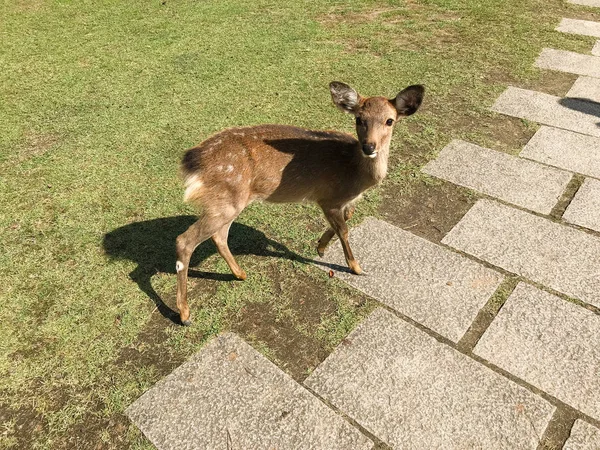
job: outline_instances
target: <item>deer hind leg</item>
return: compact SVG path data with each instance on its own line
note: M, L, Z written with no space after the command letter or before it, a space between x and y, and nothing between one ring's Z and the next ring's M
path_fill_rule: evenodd
M328 228L324 233L319 240L317 247L317 251L320 257L324 257L325 250L330 241L336 233L333 228ZM353 215L355 210L355 204L350 204L344 208L344 219L346 222L351 219Z
M187 298L187 285L188 271L190 259L194 251L198 245L209 238L222 228L233 221L237 214L210 214L207 210L199 220L192 225L183 233L177 237L176 244L176 248L177 260L176 264L177 278L177 307L179 311L181 323L185 325L190 325L190 313Z
M333 208L334 209L327 208L323 208L326 217L332 228L340 239L347 263L352 273L357 274L361 274L362 270L353 255L348 240L348 229L345 218L346 216L343 209Z
M216 233L212 235L212 239L219 253L227 263L235 277L241 280L245 280L247 276L245 271L239 266L229 249L227 241L230 227L233 221L232 221L219 229Z

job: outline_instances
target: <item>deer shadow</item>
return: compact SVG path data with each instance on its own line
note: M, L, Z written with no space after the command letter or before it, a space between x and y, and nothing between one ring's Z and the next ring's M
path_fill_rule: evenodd
M559 104L570 109L584 113L584 114L596 117L600 117L600 103L587 98L577 97L566 97L559 100ZM596 125L600 126L600 123Z
M106 255L115 260L125 259L135 262L138 266L128 275L155 304L160 313L166 318L177 324L181 324L179 314L168 306L153 288L151 281L152 276L158 273L176 274L175 266L176 262L175 241L178 235L182 233L198 219L194 216L187 215L162 218L132 223L118 228L106 234L103 239L103 248ZM245 225L234 222L231 226L228 243L233 255L253 255L267 257L283 258L307 264L312 263L343 270L347 269L320 261L306 258L291 251L285 246L267 237L264 233ZM209 239L198 246L191 258L190 267L195 267L217 252L213 242ZM224 274L190 269L187 276L222 281L232 281L237 279L231 274Z

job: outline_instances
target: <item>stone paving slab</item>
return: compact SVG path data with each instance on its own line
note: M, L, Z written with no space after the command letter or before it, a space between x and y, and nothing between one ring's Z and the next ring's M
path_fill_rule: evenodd
M593 137L552 127L542 126L527 144L521 153L520 156L589 176L600 178L600 139Z
M573 3L574 5L591 6L595 6L600 7L600 0L566 0L570 3Z
M600 307L600 239L583 231L574 229L535 215L488 200L483 199L478 201L463 218L445 237L441 242L512 272L518 274L568 295Z
M574 99L565 99L547 94L529 90L512 87L508 87L495 102L491 109L500 113L529 120L556 127L593 136L600 137L600 105Z
M446 146L435 160L431 161L421 169L426 173L469 188L477 190L483 193L540 213L549 214L563 193L572 176L570 173L500 152L488 149L464 141L456 140Z
M556 30L561 32L596 37L600 37L600 24L599 22L567 18L563 18L560 23Z
M567 0L569 3L586 6L595 7L600 7L600 0Z
M535 66L540 68L594 77L600 77L600 58L592 55L586 55L568 51L544 48L535 62Z
M372 442L237 336L230 332L214 339L188 361L144 394L127 409L126 413L159 450L224 449L287 449L300 448L331 449L367 449L372 447Z
M562 217L568 222L600 232L600 180L590 179L586 179L578 191Z
M591 77L581 76L575 82L567 94L567 97L575 98L579 98L600 103L600 79Z
M386 311L379 309L359 325L348 337L306 380L305 384L353 418L393 448L402 449L535 449L555 408L544 400L461 353L438 341Z
M596 419L600 419L600 315L527 284L520 282L509 297L497 316L475 347L474 353Z
M459 341L469 327L479 311L486 303L503 279L502 275L460 255L380 220L368 218L360 226L350 229L350 239L353 251L366 274L359 276L348 273L340 242L336 241L326 253L324 261L329 265L319 266L328 271L333 264L336 276L354 287L455 342ZM337 270L338 266L344 267L343 271Z
M600 449L600 430L581 420L576 420L569 438L564 445L563 450L596 450Z

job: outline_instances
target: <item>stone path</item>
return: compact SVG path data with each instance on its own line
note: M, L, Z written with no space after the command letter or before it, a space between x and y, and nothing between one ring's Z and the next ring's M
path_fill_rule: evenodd
M600 76L600 58L592 55L585 55L573 52L545 48L535 62L536 66L543 69L547 69L588 76L592 77L596 77Z
M422 324L457 343L468 329L479 311L485 304L503 279L502 275L462 256L382 221L371 218L352 230L353 251L360 256L361 266L367 275L358 277L348 273L340 242L336 241L328 252L328 266L321 266L324 270L335 269L337 277L386 305Z
M481 192L488 195L540 213L549 214L561 196L572 177L570 173L500 152L483 148L463 141L453 141L443 149L436 160L431 161L422 168L423 172Z
M556 128L542 126L526 145L520 156L553 166L592 177L600 178L600 139L593 137Z
M582 185L566 210L563 217L568 222L600 232L600 180L590 179L586 179Z
M556 29L558 31L562 32L582 35L596 37L600 37L600 23L592 21L564 18Z
M564 98L520 88L510 87L498 98L491 110L504 114L529 120L535 122L592 136L600 137L600 105L578 99Z
M591 77L581 76L575 82L572 87L567 94L567 97L583 99L595 102L600 103L600 79Z
M194 357L138 399L125 412L159 449L221 448L226 449L264 448L359 449L370 447L404 449L546 449L600 450L600 57L544 48L535 64L545 70L559 70L582 75L564 98L509 86L492 107L494 111L544 124L517 157L461 141L452 141L422 171L479 192L482 197L438 245L377 219L368 219L351 231L351 239L366 276L348 274L339 242L333 243L320 267L379 301L381 306L362 322L303 383L299 384L232 333L217 336ZM600 37L600 23L564 18L557 31ZM600 0L569 0L580 5L600 6ZM591 54L600 55L598 42Z
M600 7L600 0L568 0L569 3L586 6L593 7Z
M339 347L308 377L305 384L351 416L366 428L394 448L415 449L444 448L483 448L531 449L536 447L540 437L554 410L551 404L465 355L440 342L390 313L380 309L376 311L346 338L346 344Z
M485 261L566 294L600 307L600 238L535 215L488 200L479 200L464 217L446 236L442 242Z
M519 283L497 316L474 349L474 353L585 413L600 421L600 315L527 284Z
M214 339L197 354L146 393L127 409L126 413L158 448L175 450L188 449L269 449L317 448L328 449L369 449L374 444L328 407L234 334L228 333Z
M596 450L600 449L600 430L580 420L577 420L574 425L571 434L564 447L564 450Z

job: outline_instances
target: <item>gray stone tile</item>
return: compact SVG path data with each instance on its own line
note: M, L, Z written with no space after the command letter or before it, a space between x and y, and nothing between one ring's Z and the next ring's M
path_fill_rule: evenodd
M589 424L581 420L577 420L573 427L569 438L564 445L563 450L596 450L600 449L600 430Z
M597 40L593 47L591 53L595 56L600 56L600 39L598 42Z
M586 100L590 100L595 102L600 103L600 78L595 78L583 76L577 79L567 94L567 97L574 98L578 98Z
M592 55L586 55L568 51L545 48L535 62L535 65L540 68L565 72L593 77L600 77L600 58Z
M556 128L542 126L526 145L520 156L589 176L600 178L600 139L593 137Z
M509 271L518 274L568 295L600 307L600 239L589 234L529 213L488 200L479 200L462 219L445 237L442 242Z
M600 315L527 284L519 283L475 348L474 353L596 419L600 419Z
M394 448L403 449L536 449L539 440L555 408L541 398L494 372L483 365L443 344L386 311L379 309L357 327L339 347L310 375L304 383Z
M562 32L582 35L596 37L600 37L600 23L598 22L567 18L563 18L560 23L556 30Z
M568 222L600 232L600 180L590 179L586 179L573 199L562 217Z
M593 7L600 7L600 0L567 0L568 2L569 3L586 6Z
M287 449L298 448L339 449L372 448L372 442L233 333L228 333L214 339L188 361L144 394L127 409L126 413L159 450L218 449Z
M436 159L424 166L423 172L478 191L528 209L548 215L564 191L573 174L528 160L485 148L463 141L455 140L445 147Z
M324 262L343 267L344 271L334 269L336 276L356 288L446 337L456 342L464 335L479 311L485 304L503 279L500 274L460 255L380 220L368 218L360 226L350 229L350 239L353 251L366 275L356 276L347 272L345 259L339 241L334 242L326 253ZM319 267L329 271L329 265Z
M574 99L565 99L547 94L513 87L509 87L500 96L492 107L494 111L508 115L517 117L593 136L600 137L600 105Z

